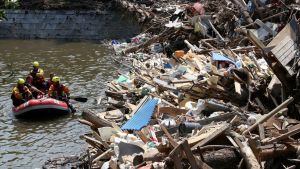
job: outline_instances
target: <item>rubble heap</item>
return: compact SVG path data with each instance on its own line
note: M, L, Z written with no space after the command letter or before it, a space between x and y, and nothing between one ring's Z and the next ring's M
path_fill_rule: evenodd
M117 55L112 59L128 68L129 72L123 73L115 80L107 84L106 99L100 99L97 103L106 102L108 111L100 112L84 111L80 122L91 127L91 133L81 136L91 147L85 157L86 163L92 168L156 168L194 168L223 168L299 168L299 138L300 126L298 109L299 97L299 27L298 18L299 3L293 1L229 0L192 2L188 1L142 0L129 1L123 0L114 0L119 4L139 17L141 23L151 26L143 33L126 41L113 40L112 43Z

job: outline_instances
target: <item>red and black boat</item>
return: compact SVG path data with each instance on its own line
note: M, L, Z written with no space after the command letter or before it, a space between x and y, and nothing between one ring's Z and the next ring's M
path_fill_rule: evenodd
M34 116L37 117L46 117L44 116L54 115L54 116L67 114L71 112L71 110L67 104L68 103L51 98L42 98L38 99L32 99L16 107L13 107L12 110L14 114L17 118L22 117Z

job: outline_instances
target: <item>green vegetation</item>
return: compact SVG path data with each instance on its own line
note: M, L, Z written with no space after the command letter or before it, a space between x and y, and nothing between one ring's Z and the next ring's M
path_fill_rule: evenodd
M0 21L4 19L6 19L5 14L6 13L2 10L0 10Z
M7 9L18 9L20 5L18 0L4 0L4 7Z

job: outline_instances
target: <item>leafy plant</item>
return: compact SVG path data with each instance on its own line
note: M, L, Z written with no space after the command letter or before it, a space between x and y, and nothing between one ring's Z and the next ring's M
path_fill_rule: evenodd
M2 10L0 10L0 21L4 19L6 19L5 12Z
M17 0L4 0L4 5L6 9L18 9L20 5L19 6L19 1Z

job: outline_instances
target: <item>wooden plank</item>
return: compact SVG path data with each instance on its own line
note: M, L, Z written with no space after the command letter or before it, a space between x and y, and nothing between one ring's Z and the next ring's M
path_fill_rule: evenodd
M178 126L174 126L176 127L172 127L166 128L170 134L174 134L174 133L178 132ZM160 130L158 131L156 131L155 134L157 137L160 137L164 135L165 134L164 131Z
M110 83L109 83L105 85L107 86L107 87L115 91L116 92L120 91L114 86Z
M100 160L107 155L112 152L114 151L110 148L111 149L109 149L97 157L92 161L92 163L96 162Z
M196 165L194 164L192 164L198 167L196 168L198 169L213 169L210 166L205 163L199 158L198 158L193 155L191 150L188 144L187 140L186 140L182 143L181 143L185 152L186 155L188 159L192 159L194 158L194 159L196 163ZM189 161L191 165L192 165L190 160Z
M294 40L296 40L297 36L298 24L297 20L295 16L293 16L292 20L278 33L276 37L274 37L272 41L268 44L268 47L271 47L272 50L272 47L276 46L282 42L282 41L285 37L289 37L293 39Z
M87 125L91 127L95 127L96 126L92 123L86 120L82 119L78 119L78 123L79 121L82 125L83 124Z
M287 36L283 38L280 43L277 44L271 51L275 54L277 54L279 51L280 53L280 51L284 46L285 45L290 41L291 41L291 38Z
M95 138L99 141L100 141L103 146L107 149L109 148L109 145L104 141L102 139L100 135L94 131L92 133Z
M296 125L290 127L289 126L288 131L296 130L294 129L300 128L300 124L296 124Z
M184 141L176 146L169 154L169 158L170 156L173 160L174 161L175 169L182 169L182 167L181 162L182 158L187 158L191 166L190 168L195 169L212 169L210 166L205 163L200 159L194 156L188 144L187 140ZM184 155L183 153L184 150Z
M147 138L142 131L137 131L136 133L145 144L151 140Z
M277 57L280 62L283 62L284 59L288 59L291 60L293 56L289 56L290 52L291 54L292 52L295 48L295 43L290 39L288 40L290 41L285 44L281 46L275 46L279 48L278 51L279 52L274 53L276 57ZM282 63L282 65L286 65L284 64Z
M271 91L267 89L268 94L271 98L276 107L279 105L277 101L271 93Z
M293 51L295 48L295 44L289 37L289 41L285 44L279 45L275 47L276 48L274 49L279 48L277 49L278 51L274 53L275 55L278 59L278 60L282 62L285 58L286 60L285 55L286 57L288 53L292 53L290 52ZM291 59L291 57L289 56L287 57L290 61Z
M160 126L163 131L166 135L170 143L173 147L177 147L178 145L178 144L172 137L168 131L165 127L164 125L160 124Z
M300 132L300 127L296 128L295 129L288 132L272 139L267 141L263 142L264 144L268 144L281 141L282 140L287 139L287 138L296 134Z
M192 83L195 81L189 80L172 80L171 82L172 84L185 83Z
M240 95L241 95L241 84L239 82L235 81L234 80L235 92Z
M258 125L266 121L275 114L279 112L282 109L286 107L294 100L293 97L291 97L285 101L278 106L270 112L269 113L265 115L256 122L256 123L251 126L246 130L242 133L244 135L249 132L256 128Z
M254 154L250 147L246 144L248 143L241 142L238 138L236 138L234 139L237 144L240 148L241 154L244 159L246 163L247 169L260 169L261 167Z
M237 120L238 116L236 114L233 119L232 117L232 120L229 122L232 126Z
M84 137L85 139L90 141L99 145L103 145L104 146L102 143L102 142L99 141L91 137L90 137L83 135L83 139Z
M200 123L202 125L206 125L212 123L210 122L215 122L224 121L228 120L234 117L235 115L235 114L230 112L228 113L222 114L218 116L212 117L197 121L197 123Z
M252 33L252 32L248 30L246 32L247 35L254 44L261 49L263 50L267 47Z
M261 140L265 139L264 127L263 124L259 124L258 126L260 139Z
M285 66L287 66L289 62L291 62L294 58L296 54L297 50L295 49L296 45L294 42L293 46L292 46L282 55L283 59L282 60L282 64Z
M293 59L295 55L294 51L298 50L297 49L296 43L291 39L287 37L284 39L288 39L289 41L284 44L285 43L281 43L281 45L277 45L274 49L274 51L272 49L272 51L275 55L278 60L280 61L283 66L285 66ZM275 51L277 51L277 52L273 52Z
M181 162L181 161L177 155L175 155L171 158L173 158L175 166L175 169L182 169Z
M179 154L181 154L182 150L182 145L180 144L178 144L170 153L169 155L173 160L174 161L175 169L182 169L181 163L181 159L179 158Z
M272 125L273 125L278 131L282 129L276 124L274 122Z
M161 113L165 113L169 115L174 116L185 114L189 111L185 109L181 109L173 107L159 107L158 112Z
M192 150L194 150L198 147L204 146L206 144L214 139L218 136L222 134L224 132L230 127L228 126L230 125L226 124L223 126L215 132L210 135L206 138L198 143L192 147Z
M191 151L187 141L186 139L185 142L184 140L182 144L181 142L184 151L188 160L190 164L192 169L199 169L199 167L196 162L194 155L192 153L192 151Z
M156 78L153 79L153 80L157 85L161 86L170 90L176 90L177 88L176 87L171 85L167 82L163 80Z
M196 136L191 136L193 137L188 138L188 142L190 146L193 146L200 142L202 140L203 140L213 133L217 131L220 127L220 125L216 125L212 126L206 126L201 129L197 134Z
M232 137L230 136L226 136L226 137L231 143L234 147L239 148L239 147Z

